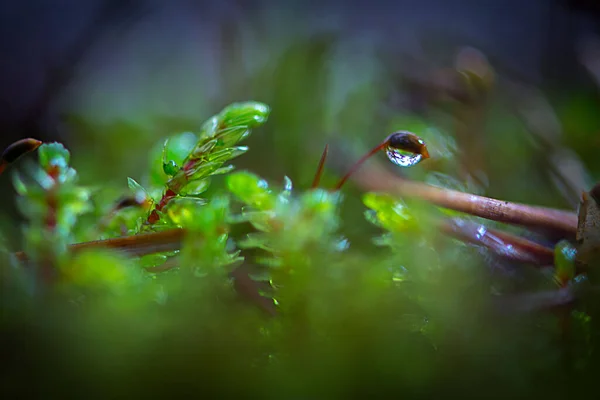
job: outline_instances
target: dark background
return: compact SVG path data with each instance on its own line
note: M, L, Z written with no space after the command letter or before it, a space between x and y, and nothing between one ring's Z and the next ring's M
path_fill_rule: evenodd
M368 1L222 1L214 2L189 0L161 1L126 0L122 1L92 0L84 2L72 0L31 0L20 2L3 2L0 6L0 25L2 62L0 66L3 146L31 129L42 138L55 138L61 135L56 125L59 112L75 109L90 113L92 108L103 107L93 111L97 118L110 119L134 111L171 113L185 117L194 114L199 107L194 105L182 106L186 99L181 92L208 92L216 90L214 83L219 72L220 53L229 51L220 41L226 32L220 25L232 23L238 27L248 26L248 37L255 35L258 29L284 33L279 40L290 44L299 36L309 36L321 31L334 31L350 37L363 35L397 53L423 53L423 42L438 42L440 47L461 43L474 45L499 63L500 67L533 84L566 86L585 83L577 55L581 42L600 29L600 4L592 0L478 1L474 0ZM247 45L248 59L262 59L269 50L257 43ZM140 87L148 76L158 80L151 99ZM194 67L198 73L180 77L172 73Z

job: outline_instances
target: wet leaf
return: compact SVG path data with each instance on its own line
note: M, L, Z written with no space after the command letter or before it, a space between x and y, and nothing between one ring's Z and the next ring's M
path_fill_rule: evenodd
M320 189L316 189L311 191L310 191L303 194L302 199L303 204L310 210L320 213L327 213L336 211L337 207L340 202L342 197L340 192L332 192Z
M217 175L226 174L232 172L235 168L235 166L231 164L224 167L221 167L214 171L211 175Z
M210 118L202 125L199 136L200 140L211 138L215 135L218 129L219 124L219 120L218 116L214 116Z
M266 104L250 101L251 102L235 103L230 105L221 112L221 118L225 126L247 126L251 128L264 124L267 120L270 113L270 109Z
M189 182L179 191L182 196L197 196L206 191L210 184L210 178L205 178L203 179L193 180Z
M191 155L194 158L199 158L204 157L210 153L217 145L220 142L216 139L215 139L204 142L199 142L193 150L192 149Z
M235 126L223 129L219 131L219 147L222 148L232 146L245 139L251 134L251 130L244 126Z
M240 156L248 151L248 147L244 146L239 146L228 148L212 153L208 158L211 162L224 162Z
M165 208L165 212L171 221L178 226L187 226L195 223L194 219L195 219L198 209L206 204L206 200L198 198L188 197L177 197L170 201Z
M271 209L275 203L275 198L270 190L269 190L267 182L256 175L245 171L241 171L228 176L227 181L227 186L230 191L243 202L260 210L264 210Z
M217 170L222 166L222 162L199 162L184 172L188 180L198 180L207 177Z
M180 168L173 160L166 161L168 162L163 163L163 170L166 175L170 176L174 176Z

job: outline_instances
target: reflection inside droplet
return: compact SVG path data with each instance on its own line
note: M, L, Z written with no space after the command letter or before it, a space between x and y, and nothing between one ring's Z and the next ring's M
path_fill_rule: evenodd
M410 167L415 165L419 163L423 159L423 155L400 150L395 148L387 146L385 150L388 157L390 161L399 166L404 167Z

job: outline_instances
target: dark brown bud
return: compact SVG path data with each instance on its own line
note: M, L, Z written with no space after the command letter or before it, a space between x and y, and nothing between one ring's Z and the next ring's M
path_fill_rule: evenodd
M15 142L10 145L5 149L0 158L0 162L5 166L9 164L14 162L22 156L37 149L42 143L41 141L34 139L30 138L26 138Z
M401 150L421 155L425 158L429 158L429 154L425 143L423 139L412 133L407 131L397 131L388 136L387 142L387 146L397 150Z

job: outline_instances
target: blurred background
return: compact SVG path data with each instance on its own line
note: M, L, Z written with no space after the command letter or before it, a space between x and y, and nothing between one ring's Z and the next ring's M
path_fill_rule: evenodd
M73 152L73 162L86 184L109 183L126 190L126 176L141 178L147 170L149 149L170 134L194 129L230 102L248 100L266 101L272 108L271 121L248 140L251 151L236 163L278 183L287 174L299 188L309 186L324 144L333 145L324 184L331 184L353 160L392 131L409 128L426 140L434 158L428 165L407 172L415 179L512 200L566 208L576 208L579 193L600 176L600 85L600 3L592 0L508 0L489 2L472 0L314 1L87 0L34 0L0 4L2 62L0 66L1 146L24 137L63 141ZM12 195L1 198L7 219L17 218ZM13 193L9 178L0 180L1 193Z

